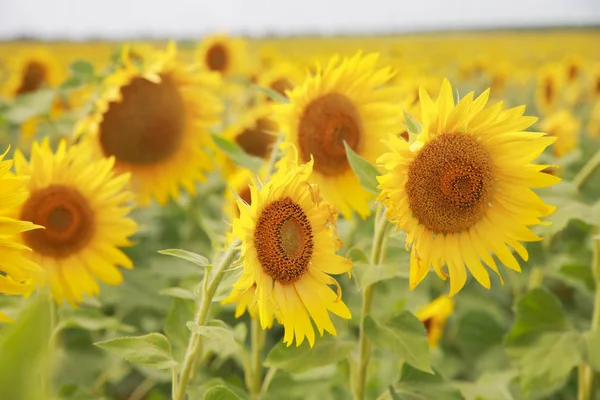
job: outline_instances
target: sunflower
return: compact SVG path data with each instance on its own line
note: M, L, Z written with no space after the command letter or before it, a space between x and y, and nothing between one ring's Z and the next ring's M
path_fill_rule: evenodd
M600 101L597 101L592 108L587 126L587 131L588 137L593 138L600 139Z
M540 126L542 130L552 136L556 137L557 139L553 147L554 155L557 157L561 157L572 151L577 147L579 140L579 134L581 127L580 121L574 116L570 110L566 109L562 109L550 115L541 122Z
M341 245L334 228L335 210L320 199L317 187L308 182L313 166L313 161L300 166L286 161L279 164L285 166L263 187L250 186L252 204L248 205L238 200L241 216L234 220L233 234L242 240L243 271L239 279L233 286L233 292L222 302L227 303L244 303L238 307L255 307L263 329L270 327L275 317L284 325L284 342L291 346L295 336L297 347L307 338L311 348L314 344L315 336L311 317L322 337L324 330L335 335L336 331L328 311L346 319L350 319L350 312L341 299L341 288L335 279L329 275L350 272L352 266L351 262L335 253ZM337 293L328 286L337 286ZM253 302L251 294L255 290Z
M213 91L219 85L219 77L211 73L201 73L192 68L181 67L176 62L176 49L172 42L165 53L154 53L141 63L131 61L127 47L123 53L122 63L113 74L107 77L105 83L106 89L96 104L95 112L77 126L75 135L83 136L92 143L95 154L99 156L114 156L116 170L120 172L131 172L132 184L139 204L147 205L153 197L161 204L165 204L171 197L178 199L181 185L190 193L194 193L196 181L204 179L204 173L213 167L208 149L215 148L208 129L219 122L223 105Z
M239 217L240 211L237 201L238 197L248 204L251 204L251 199L250 186L253 180L256 176L253 172L247 169L239 169L227 179L229 187L225 192L225 211L224 209L227 220L231 221L234 219Z
M432 348L436 346L442 336L444 328L448 319L452 313L454 308L454 300L444 295L442 295L417 311L415 315L425 326L427 332L429 347Z
M32 48L26 48L7 59L6 63L7 77L5 82L1 86L1 91L7 98L13 98L20 95L34 92L44 87L55 87L59 85L66 76L66 69L57 61L56 56L44 47L36 47Z
M561 93L565 86L565 78L561 65L545 64L538 73L535 94L535 98L538 110L544 114L552 113L560 104L562 100Z
M277 135L279 131L279 127L272 115L272 110L269 105L263 104L247 111L239 120L229 126L223 133L223 137L237 144L248 154L266 160L270 157L273 147L277 140ZM233 163L229 158L224 157L219 163L224 166L223 171L226 178L237 169Z
M197 63L207 70L218 73L223 76L228 76L244 74L247 72L248 64L247 44L245 40L241 38L235 38L224 34L220 34L206 37L202 40L198 48L196 57Z
M299 149L300 161L306 163L314 156L314 169L311 180L319 186L325 200L337 207L346 218L352 218L352 209L364 218L370 214L369 201L373 196L362 188L346 157L344 141L360 156L372 162L387 149L381 141L386 135L402 129L399 121L402 108L392 100L396 98L396 88L383 88L382 85L390 80L393 74L389 68L376 70L378 54L363 56L359 53L352 57L341 60L335 56L323 70L318 66L314 75L309 75L303 83L288 92L290 103L273 105L277 118L287 141Z
M486 288L490 287L490 276L480 260L500 276L499 271L490 250L510 269L520 271L520 265L507 246L511 247L526 261L529 255L521 242L542 240L528 228L541 222L539 218L551 214L555 208L544 203L531 189L550 186L561 180L541 171L549 166L531 164L556 138L537 132L522 132L536 121L535 117L523 116L525 106L502 110L502 102L484 109L489 97L489 89L475 99L472 91L455 105L450 83L444 79L439 96L434 103L424 89L420 94L422 113L422 131L412 144L392 135L387 142L391 152L382 155L378 161L388 172L378 178L381 191L379 200L387 206L386 215L407 233L407 249L411 250L410 273L409 283L411 290L425 278L431 266L442 279L446 279L445 264L450 277L450 295L456 294L466 283L468 268L477 281Z
M286 91L291 90L295 87L297 83L301 81L303 77L303 71L295 64L288 61L282 60L269 69L259 75L258 81L258 85L270 89L274 91L282 96L286 97ZM272 101L266 94L261 98L268 102Z
M11 218L15 214L15 210L24 202L28 195L27 186L28 178L15 176L9 172L13 164L12 160L3 160L9 150L6 150L0 157L0 250L2 257L0 264L0 293L11 295L26 295L32 291L41 274L41 268L27 257L27 253L31 251L28 247L20 243L18 237L21 233L30 231L41 227L30 222ZM11 321L8 317L0 312L0 322Z
M129 269L133 267L132 262L118 247L132 245L128 237L136 232L137 224L125 215L132 209L133 193L124 190L129 178L128 174L116 175L113 170L114 158L101 158L91 162L91 150L82 145L67 148L65 140L60 142L57 150L54 154L47 139L40 144L34 141L29 163L18 150L15 154L15 169L18 176L31 176L28 189L30 194L17 211L19 218L45 227L45 229L26 232L21 235L21 241L32 249L31 259L41 265L44 270L43 281L49 283L52 294L59 304L65 299L72 305L82 301L83 294L94 295L100 291L95 277L108 284L116 285L122 283L122 277L116 265Z

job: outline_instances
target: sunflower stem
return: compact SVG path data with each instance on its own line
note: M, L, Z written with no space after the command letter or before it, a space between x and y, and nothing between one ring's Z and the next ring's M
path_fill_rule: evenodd
M194 320L197 325L202 326L206 323L212 303L213 298L226 270L230 267L239 254L238 249L241 242L236 239L229 247L223 256L220 263L213 271L210 281L203 292ZM183 400L185 397L189 380L195 367L195 361L201 347L201 335L192 331L188 344L182 367L179 382L175 391L174 400Z
M593 250L592 271L595 282L595 292L594 309L591 324L591 332L597 334L600 330L600 231L598 227L595 227L593 231ZM593 400L595 393L595 375L593 370L589 364L583 362L578 369L578 400Z
M261 387L260 394L259 398L260 398L266 394L271 383L278 369L274 367L270 367L266 374Z
M250 369L246 372L251 374L250 385L248 389L252 397L256 398L259 396L262 382L262 352L264 345L264 341L265 335L264 331L261 327L258 318L254 318L251 322L251 364Z
M576 188L580 188L593 173L600 164L600 149L594 155L582 168L575 176L572 181Z
M371 344L366 336L365 329L366 316L370 314L373 295L373 285L369 285L364 289L362 301L360 326L359 337L359 357L357 365L357 375L355 380L354 395L354 400L363 400L365 397L365 391L366 381L371 352ZM373 267L380 264L383 260L385 255L387 239L390 226L385 218L383 206L378 203L375 219L374 235L370 260L370 266Z

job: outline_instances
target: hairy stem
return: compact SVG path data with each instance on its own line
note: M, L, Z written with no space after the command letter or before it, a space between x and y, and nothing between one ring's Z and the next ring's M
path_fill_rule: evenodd
M367 375L371 352L371 344L366 336L365 329L366 316L370 313L373 295L373 285L369 285L364 290L362 300L359 340L359 355L354 390L354 400L363 400L365 396L365 388ZM386 246L390 225L385 218L383 207L380 203L376 210L374 233L372 248L370 259L370 267L381 264L385 256Z
M208 318L213 298L226 270L230 267L237 257L239 253L238 248L240 244L240 240L235 240L229 247L218 266L213 270L212 277L205 290L203 290L201 299L194 320L197 325L201 326L205 324ZM184 359L182 365L181 373L179 379L179 383L175 392L174 400L183 400L185 397L190 377L195 366L195 361L201 348L201 335L192 331Z

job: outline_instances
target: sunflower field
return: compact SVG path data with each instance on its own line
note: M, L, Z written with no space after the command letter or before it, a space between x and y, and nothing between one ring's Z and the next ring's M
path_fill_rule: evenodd
M600 30L566 29L422 34L382 37L247 38L216 34L194 42L4 42L0 44L0 400L282 400L294 399L453 400L600 400Z

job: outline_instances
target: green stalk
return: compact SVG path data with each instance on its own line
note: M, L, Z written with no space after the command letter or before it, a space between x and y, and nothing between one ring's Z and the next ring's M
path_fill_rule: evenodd
M265 332L261 327L258 317L251 320L251 362L250 369L246 373L251 374L250 377L248 390L253 398L259 397L261 389L262 377L262 353L264 346Z
M574 185L579 189L585 182L593 173L600 164L600 150L595 153L592 157L575 176L572 181Z
M371 353L371 344L366 336L365 329L366 316L370 314L373 295L373 285L369 285L364 289L362 301L360 326L359 337L359 356L354 391L354 400L363 400L365 396L365 388L368 369ZM372 248L370 259L370 266L373 267L381 263L385 257L386 245L389 231L391 226L387 221L384 215L384 210L382 205L378 203L375 219L375 224Z
M221 260L220 264L216 268L211 279L206 288L202 293L202 297L194 320L197 325L202 326L206 323L212 303L213 298L226 270L232 265L238 255L239 240L235 240L229 247ZM201 335L192 331L182 366L179 382L175 391L174 400L183 400L185 397L190 377L195 366L195 361L201 347Z
M593 231L593 253L592 270L595 281L595 292L594 309L591 324L591 332L596 333L600 331L600 231L598 227L595 227ZM578 369L578 400L593 400L595 396L595 375L593 370L589 364L583 362Z

